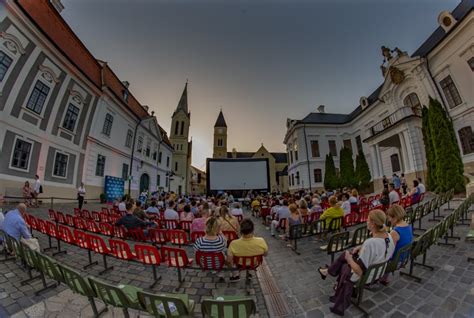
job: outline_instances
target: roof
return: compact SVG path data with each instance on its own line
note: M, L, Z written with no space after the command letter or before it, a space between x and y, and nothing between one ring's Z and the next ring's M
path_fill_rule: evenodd
M227 127L222 111L220 111L218 117L214 126L215 127Z
M450 32L446 33L440 25L423 43L412 55L412 57L419 56L425 56L431 52ZM459 4L451 13L454 18L458 21L450 31L454 29L459 22L473 10L474 6L474 0L462 0Z
M236 157L237 159L248 158L252 158L255 153L256 152L236 152ZM227 158L233 158L233 152L227 152Z
M174 148L173 147L167 135L167 133L159 124L158 126L160 130L161 135L163 142L169 146L170 148Z
M275 158L275 162L278 163L287 163L287 153L283 152L272 152L271 155ZM255 152L236 152L236 159L240 159L251 158L255 155ZM227 152L227 158L231 159L232 157L233 159L233 152Z
M275 158L275 162L278 163L286 163L288 162L287 157L287 153L285 152L271 152L272 156Z
M179 112L181 110L188 114L188 98L187 89L188 83L186 82L185 86L177 107L175 111L175 113Z

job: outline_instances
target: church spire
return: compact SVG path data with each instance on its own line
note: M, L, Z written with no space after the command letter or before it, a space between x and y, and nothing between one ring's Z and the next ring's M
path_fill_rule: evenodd
M214 127L227 127L222 111L222 109L219 114L215 124Z
M187 115L188 113L188 102L187 89L188 83L187 80L181 97L177 107L175 113L181 111L179 110L183 110Z

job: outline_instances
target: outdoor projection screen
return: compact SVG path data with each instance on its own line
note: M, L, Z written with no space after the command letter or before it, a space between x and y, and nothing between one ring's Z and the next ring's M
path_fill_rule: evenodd
M269 190L269 176L268 159L208 159L207 164L207 182L208 191L250 190Z

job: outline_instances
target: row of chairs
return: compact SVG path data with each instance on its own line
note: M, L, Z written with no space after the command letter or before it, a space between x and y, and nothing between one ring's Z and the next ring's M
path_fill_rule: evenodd
M128 309L133 309L146 312L155 317L189 317L194 315L195 303L185 294L178 294L162 293L158 294L150 293L131 285L112 285L92 277L85 277L80 273L73 269L40 252L34 251L28 246L15 240L0 230L0 236L6 243L6 247L15 253L15 258L20 261L29 273L29 278L20 283L24 285L36 279L41 279L44 287L34 293L38 295L61 284L68 286L73 292L88 297L95 318L108 311L108 305L115 307L122 308L125 317L130 317ZM248 316L256 313L256 306L254 300L250 298L234 297L225 296L202 300L201 311L203 317L233 317ZM105 307L99 311L96 304L95 299L103 300ZM54 283L47 283L46 278L53 279ZM32 274L33 270L38 272L37 277ZM9 253L5 247L4 254Z

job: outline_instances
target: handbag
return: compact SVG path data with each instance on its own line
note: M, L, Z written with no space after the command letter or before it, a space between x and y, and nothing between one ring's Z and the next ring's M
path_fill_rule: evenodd
M21 238L20 242L28 246L31 250L40 252L41 251L38 239L34 238L24 239L26 238Z

